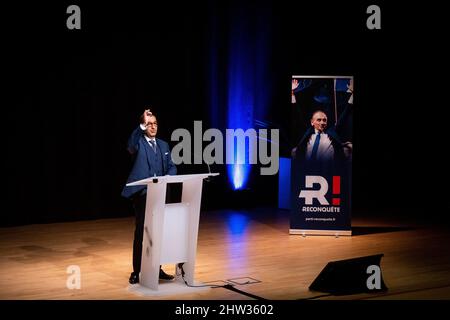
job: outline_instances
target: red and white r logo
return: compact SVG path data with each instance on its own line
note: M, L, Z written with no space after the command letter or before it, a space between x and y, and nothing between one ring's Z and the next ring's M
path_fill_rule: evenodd
M329 186L327 181L324 177L320 176L305 176L305 184L306 188L313 188L313 184L319 184L320 188L317 190L301 190L298 198L305 198L305 205L313 205L313 198L317 199L320 205L329 205L329 203L325 196L328 191ZM333 195L340 195L340 176L333 176L332 187L332 191ZM340 198L332 198L332 205L340 205Z

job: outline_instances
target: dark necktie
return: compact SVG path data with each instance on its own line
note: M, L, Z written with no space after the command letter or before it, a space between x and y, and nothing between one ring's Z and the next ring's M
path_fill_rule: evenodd
M154 152L156 153L156 144L154 140L149 140L149 142Z
M317 158L317 153L320 142L320 132L318 132L316 136L316 138L313 147L311 155L311 159L314 160Z

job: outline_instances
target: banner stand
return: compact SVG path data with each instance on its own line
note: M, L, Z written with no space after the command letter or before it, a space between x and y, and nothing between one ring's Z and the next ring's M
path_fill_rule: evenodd
M341 76L293 76L292 82L293 106L292 110L296 113L292 116L294 120L292 132L296 132L299 136L291 154L291 212L289 233L301 235L351 236L352 153L353 97L353 77Z

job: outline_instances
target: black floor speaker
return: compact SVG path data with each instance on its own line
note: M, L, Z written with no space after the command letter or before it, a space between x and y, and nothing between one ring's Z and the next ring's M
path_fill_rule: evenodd
M329 262L311 284L308 289L315 291L330 293L334 295L344 295L368 292L380 292L388 290L382 278L380 262L383 254L374 255L361 257L344 260Z

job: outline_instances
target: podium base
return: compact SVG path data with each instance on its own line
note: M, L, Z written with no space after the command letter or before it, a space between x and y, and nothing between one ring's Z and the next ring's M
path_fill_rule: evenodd
M211 288L209 286L203 287L190 287L186 285L182 279L176 279L172 281L160 281L158 286L158 290L154 290L143 286L138 284L128 285L127 290L128 291L141 296L159 296L174 295L192 293L208 292ZM201 286L202 283L194 281L194 286Z

